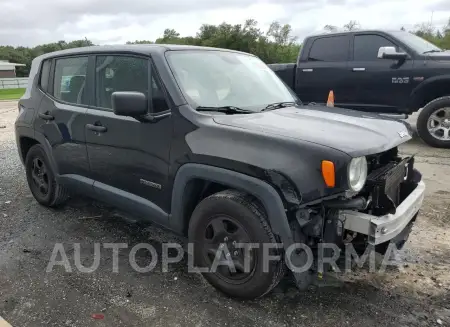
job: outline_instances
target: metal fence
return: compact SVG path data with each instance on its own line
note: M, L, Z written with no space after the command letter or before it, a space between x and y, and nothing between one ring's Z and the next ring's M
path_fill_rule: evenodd
M0 78L0 89L9 89L22 88L26 88L28 83L28 78L26 77L24 78Z

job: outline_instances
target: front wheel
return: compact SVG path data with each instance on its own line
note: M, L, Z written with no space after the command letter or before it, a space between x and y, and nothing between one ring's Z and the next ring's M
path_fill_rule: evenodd
M434 100L430 102L424 107L419 115L417 122L417 128L419 136L428 144L434 147L446 148L450 148L450 96L446 96Z
M256 298L264 295L273 289L285 274L285 265L281 258L281 249L275 249L276 239L267 220L265 210L256 199L249 195L235 190L227 190L212 195L201 201L193 212L189 226L189 242L194 245L193 254L195 267L210 269L203 274L206 280L216 288L229 296L248 299ZM247 251L239 245L244 245L251 243L258 246ZM269 259L266 253L270 253L271 256L279 256L280 260ZM217 265L218 262L225 263L230 262L231 259L232 265ZM267 250L270 246L271 251Z

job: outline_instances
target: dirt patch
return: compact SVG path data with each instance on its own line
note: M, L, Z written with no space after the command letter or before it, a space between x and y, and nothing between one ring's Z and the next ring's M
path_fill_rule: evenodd
M0 101L0 142L9 140L13 137L14 133L14 122L17 116L18 112L17 101Z

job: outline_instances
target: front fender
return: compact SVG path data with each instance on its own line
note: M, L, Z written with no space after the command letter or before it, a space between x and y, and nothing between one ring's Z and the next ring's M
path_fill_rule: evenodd
M234 166L226 167L222 165L226 162L235 162L233 171L245 172L240 167L244 165L255 167L260 171L280 173L295 186L302 203L306 203L347 190L347 165L351 158L348 154L336 149L315 143L278 135L268 134L264 132L249 130L211 123L201 127L186 136L186 141L195 158L190 158L195 161L199 157L208 158L212 166L218 166L229 168ZM327 188L323 180L321 169L321 160L329 160L334 162L336 170L336 188ZM273 176L268 175L258 179L272 180L274 186ZM321 134L324 131L316 131Z
M184 217L184 197L190 195L185 193L186 186L190 180L198 178L213 182L219 183L251 194L257 198L262 204L265 207L273 232L279 236L285 247L293 243L292 235L282 200L276 190L269 184L259 179L247 175L222 168L200 164L188 163L180 167L176 174L172 196L171 214L169 218L169 223L172 230L182 233L185 224Z
M429 78L425 80L418 85L411 91L410 98L411 104L410 102L409 108L418 109L423 105L422 100L424 97L424 93L426 93L428 88L431 87L432 84L446 82L450 85L450 74L446 74L444 75L440 75Z

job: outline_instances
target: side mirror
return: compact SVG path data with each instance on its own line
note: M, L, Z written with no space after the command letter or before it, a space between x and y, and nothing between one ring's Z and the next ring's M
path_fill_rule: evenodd
M407 53L401 52L397 52L395 47L388 46L386 47L380 47L378 52L378 56L376 56L380 59L396 59L398 60L405 59L408 57Z
M124 116L137 117L146 115L148 112L148 102L147 98L144 93L136 92L113 92L111 96L112 107L115 114L120 116Z

